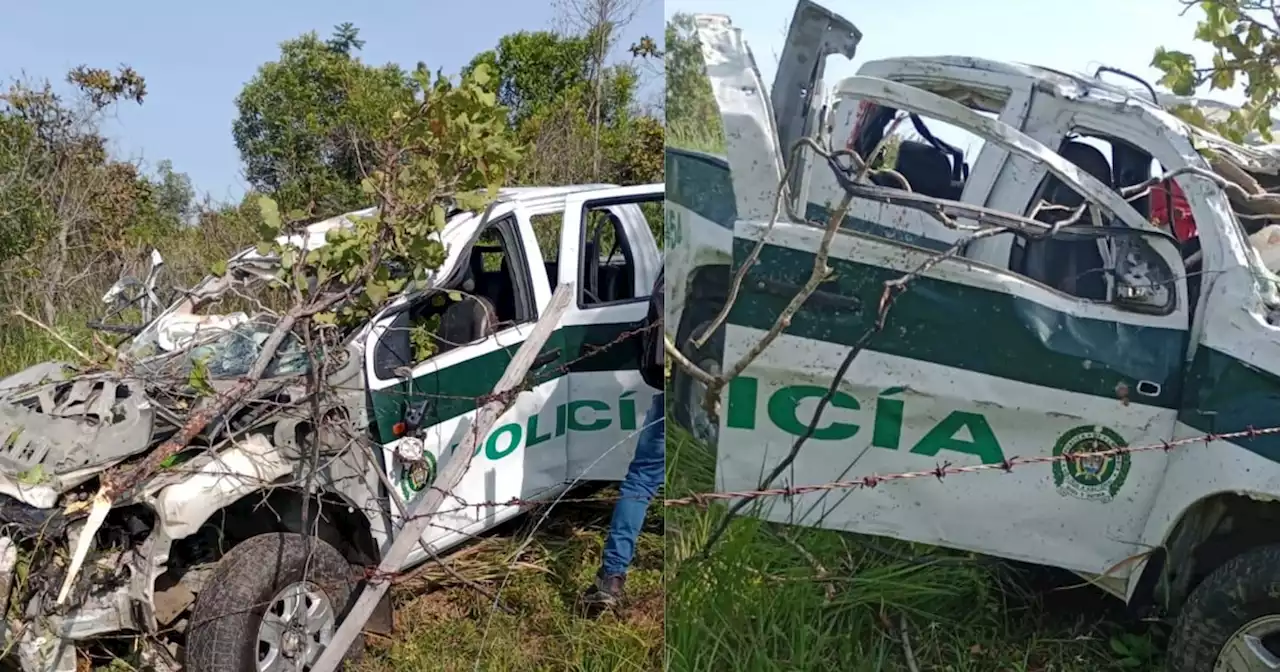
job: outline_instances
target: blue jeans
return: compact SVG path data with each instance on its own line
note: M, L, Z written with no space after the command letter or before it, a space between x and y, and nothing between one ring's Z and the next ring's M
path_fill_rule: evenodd
M606 576L625 574L634 556L636 543L649 505L663 481L665 474L665 449L664 394L660 392L653 397L642 427L635 453L620 488L620 498L615 506L603 553L602 573Z

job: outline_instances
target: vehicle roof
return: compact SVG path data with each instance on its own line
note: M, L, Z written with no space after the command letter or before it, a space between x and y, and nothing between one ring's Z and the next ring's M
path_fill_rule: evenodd
M1270 173L1280 171L1280 148L1251 143L1243 145L1178 120L1170 114L1170 110L1181 105L1194 105L1211 117L1225 114L1236 106L1208 99L1180 97L1158 90L1154 102L1149 92L1139 88L1130 88L1083 74L1066 72L1042 66L965 56L941 55L897 57L868 61L859 69L883 72L905 71L927 73L946 68L990 73L1003 77L1024 78L1038 88L1059 97L1103 103L1121 103L1141 108L1150 113L1149 118L1167 127L1176 129L1193 140L1196 145L1209 147L1225 152L1250 169Z
M984 71L1000 75L1027 78L1063 97L1074 97L1086 92L1102 92L1123 98L1134 99L1143 104L1158 109L1145 91L1127 88L1082 74L1065 72L1047 67L1015 62L1010 62L965 56L941 55L937 56L913 56L882 59L867 62L862 68L887 69L897 69L910 66L927 70L930 66Z
M308 250L322 246L329 231L353 225L353 219L373 215L376 211L375 206L335 216L309 224L296 233L278 238L277 242L281 244L290 244ZM507 203L520 203L541 199L567 196L576 193L615 187L611 184L599 183L597 184L550 186L533 186L502 188L498 192L496 202ZM446 239L454 237L450 233L474 223L471 213L461 213L449 219L442 234ZM239 259L247 261L259 257L254 249L250 248L237 255Z

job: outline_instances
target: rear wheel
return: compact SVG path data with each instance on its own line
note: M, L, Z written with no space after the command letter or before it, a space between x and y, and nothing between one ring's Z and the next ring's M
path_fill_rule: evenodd
M694 437L705 445L714 447L718 439L718 423L714 422L703 406L707 387L687 373L677 365L673 365L673 414L676 422L688 430ZM711 323L710 319L696 327L680 346L682 354L702 370L714 376L721 373L720 361L723 351L723 326L699 348L694 347L693 336L700 336Z
M1214 571L1195 589L1183 608L1169 644L1168 672L1259 672L1280 670L1280 545L1268 545L1249 550L1233 558Z
M309 670L331 639L357 585L352 566L333 546L319 539L292 533L270 533L253 537L232 548L219 562L212 578L197 599L192 611L185 652L186 668L189 672L302 672ZM363 638L357 638L344 659L352 662L363 653Z

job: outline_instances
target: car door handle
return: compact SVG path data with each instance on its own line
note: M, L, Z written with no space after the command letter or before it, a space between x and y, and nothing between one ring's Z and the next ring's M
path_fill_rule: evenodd
M556 349L547 350L539 354L532 363L531 368L540 368L553 363L559 359L561 355L561 349L555 348Z

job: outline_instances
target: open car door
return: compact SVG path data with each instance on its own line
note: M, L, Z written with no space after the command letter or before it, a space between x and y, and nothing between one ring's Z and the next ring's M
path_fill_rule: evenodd
M569 400L563 420L567 426L568 456L567 481L590 480L622 480L634 453L640 426L654 393L639 373L640 330L647 315L651 290L662 263L653 232L660 217L665 185L653 184L596 189L571 195L566 200L559 254L559 282L575 284L575 297L563 318L565 351L569 364Z

